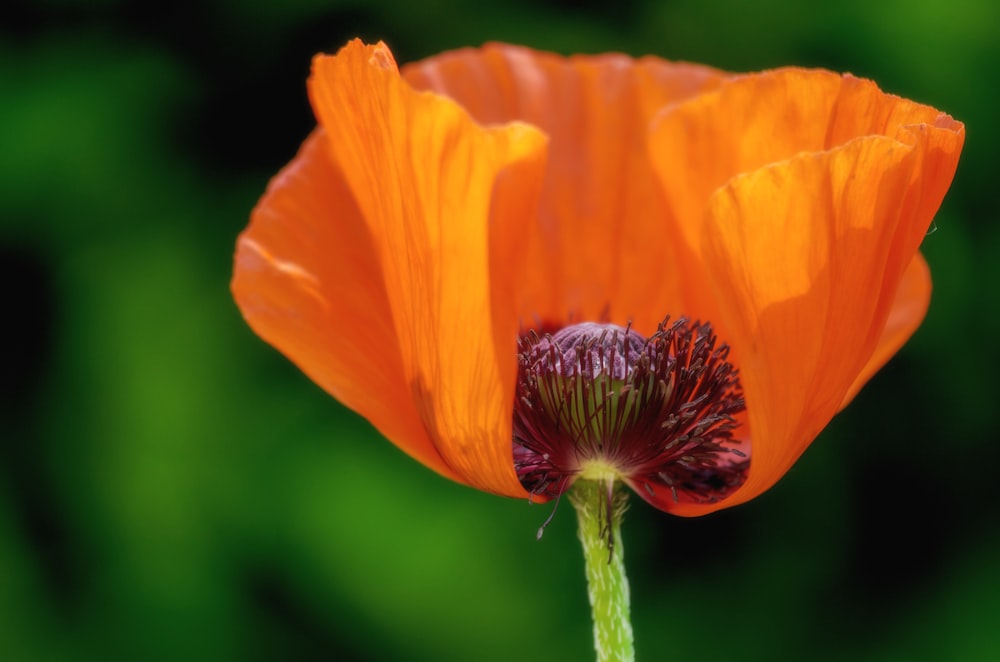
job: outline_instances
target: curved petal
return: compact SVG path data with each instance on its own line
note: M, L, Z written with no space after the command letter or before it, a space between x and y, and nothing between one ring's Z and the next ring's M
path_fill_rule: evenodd
M516 124L491 128L479 127L455 102L434 94L416 92L400 79L392 55L384 45L366 46L355 40L334 57L317 56L308 87L318 119L328 135L333 159L339 165L371 233L387 295L389 316L397 338L405 380L423 423L446 464L463 482L484 490L512 496L525 496L515 474L511 452L511 428L517 315L511 288L494 287L493 279L504 275L501 265L492 264L489 241L495 227L519 222L515 219L490 218L493 186L506 169L505 186L536 173L544 156L545 137L532 127ZM494 211L499 214L517 207L500 205Z
M954 127L956 122L933 108L883 93L873 82L820 70L788 68L732 78L717 89L665 110L656 121L651 140L652 159L672 209L682 221L681 228L689 245L699 253L703 234L699 224L711 195L733 177L805 152L819 152L835 148L861 136L881 135L911 142L903 136L915 125Z
M840 405L840 409L846 407L862 388L888 361L906 342L918 328L927 313L932 288L929 267L921 254L917 253L904 273L890 310L888 319L873 353L847 392Z
M954 172L963 137L961 124L945 127L919 125L897 132L899 140L875 135L848 142L844 147L816 154L806 154L735 178L710 198L703 237L705 271L740 365L754 447L747 483L723 504L740 504L767 489L781 477L837 411L848 392L872 360L901 283Z
M677 308L681 270L676 268L672 220L664 208L661 192L650 167L646 145L651 118L664 106L716 87L726 74L707 67L665 61L651 57L634 60L623 55L577 56L568 58L514 46L492 44L478 50L466 49L440 55L404 68L404 76L415 86L436 91L454 98L484 125L521 119L543 129L551 139L538 219L520 239L528 263L519 283L521 316L527 326L539 321L564 322L570 319L607 319L621 323L631 319L638 332L651 333L666 313L681 314Z
M963 125L933 109L883 93L871 82L821 71L785 69L733 78L713 91L666 109L656 122L650 144L653 163L683 234L690 287L685 290L686 306L714 323L721 337L732 344L746 393L753 444L750 478L742 490L724 502L727 506L748 500L776 482L834 414L907 337L923 314L906 308L919 305L919 273L907 268L952 179L964 136ZM889 321L895 298L900 315Z
M319 129L304 144L295 159L274 178L264 196L252 212L250 225L238 239L232 290L240 310L253 331L284 354L331 395L369 420L379 431L420 462L453 479L457 479L432 444L421 421L406 384L381 273L370 235L341 173L329 157L328 139Z

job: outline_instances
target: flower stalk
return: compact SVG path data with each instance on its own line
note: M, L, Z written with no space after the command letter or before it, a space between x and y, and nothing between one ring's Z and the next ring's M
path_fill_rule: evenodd
M625 492L616 488L612 478L599 480L578 479L568 495L577 512L579 537L583 547L589 599L593 618L594 642L598 662L633 662L635 658L631 620L629 587L624 565L620 528L625 509L627 496Z

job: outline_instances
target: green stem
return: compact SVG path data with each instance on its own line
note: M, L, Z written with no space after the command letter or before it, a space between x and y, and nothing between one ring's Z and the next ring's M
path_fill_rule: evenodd
M569 495L578 515L578 534L583 547L588 588L594 626L595 647L598 662L632 662L635 658L629 606L629 588L624 566L620 528L626 500L625 493L614 488L612 478L601 480L577 480Z

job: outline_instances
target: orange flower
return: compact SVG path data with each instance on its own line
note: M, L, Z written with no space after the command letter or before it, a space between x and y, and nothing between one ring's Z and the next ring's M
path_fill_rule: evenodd
M746 501L774 485L829 421L912 334L927 311L930 275L918 248L951 182L964 138L964 125L931 108L885 94L869 81L818 70L786 69L736 76L700 66L612 55L564 57L503 44L446 53L398 70L387 47L353 41L334 56L316 56L308 90L319 124L293 161L273 180L238 243L232 292L250 326L332 395L368 419L380 432L417 460L451 479L504 496L528 497L515 469L512 436L520 336L531 327L542 333L582 321L626 326L641 339L654 335L663 317L707 320L732 353L718 357L738 372L745 404L721 409L732 438L723 445L749 457L749 471L720 499L678 498L670 486L621 476L653 505L681 515L697 515ZM731 383L729 393L735 404L740 384Z

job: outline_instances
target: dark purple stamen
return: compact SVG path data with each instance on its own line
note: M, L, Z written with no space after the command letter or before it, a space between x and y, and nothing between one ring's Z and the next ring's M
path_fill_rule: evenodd
M631 329L608 324L585 323L569 326L542 337L530 331L519 340L519 371L513 421L513 446L515 467L522 485L533 495L558 496L588 467L603 467L634 488L655 497L657 489L667 490L675 502L717 502L744 482L750 461L732 432L738 425L735 418L745 407L736 369L728 360L729 347L718 344L710 326L681 318L669 325L666 319L648 340Z

